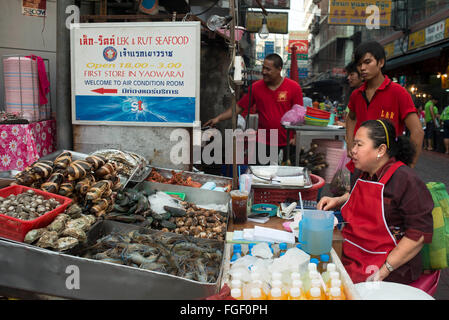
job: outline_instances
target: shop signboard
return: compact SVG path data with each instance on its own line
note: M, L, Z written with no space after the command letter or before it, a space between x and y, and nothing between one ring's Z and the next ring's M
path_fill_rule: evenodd
M430 26L425 29L425 45L435 42L439 41L444 39L445 31L445 20L443 20Z
M409 37L409 44L408 49L411 50L418 48L425 45L426 43L425 29L421 29L423 30L420 30L410 34Z
M299 79L304 79L308 77L308 68L300 67L302 68L298 68L298 75ZM287 77L290 78L290 69L289 67L286 71Z
M294 45L297 49L296 52L297 56L297 60L308 60L308 40L292 40L290 39L288 43L288 50L289 56L291 53L291 49Z
M137 22L135 23L88 23L71 25L72 120L73 124L99 125L195 127L199 120L200 48L200 22Z
M264 54L266 57L269 53L270 54L274 53L274 41L265 41Z
M390 26L392 9L392 0L361 0L357 1L347 0L331 0L329 3L329 9L328 24L346 25L360 25L365 26L367 22L373 14L371 11L367 13L367 8L370 6L374 6L378 8L379 16L379 26Z
M448 17L445 21L445 29L444 38L449 38L449 19Z
M265 9L290 9L290 0L260 0L260 2ZM251 2L252 7L256 8L260 8L257 2L258 1L252 0L252 4Z
M22 13L23 15L32 16L45 17L46 15L46 0L22 0Z
M394 48L395 50L394 42L387 43L384 47L385 52L387 61L390 58L394 56Z
M267 26L269 30L269 33L288 34L288 12L268 12L268 15L266 16L267 22ZM256 12L248 11L246 14L246 31L252 33L250 32L258 33L262 26L262 22L264 15L260 12Z

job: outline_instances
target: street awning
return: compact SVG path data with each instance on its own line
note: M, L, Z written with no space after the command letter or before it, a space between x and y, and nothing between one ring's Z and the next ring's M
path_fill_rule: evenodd
M439 45L424 49L408 54L404 55L388 60L387 61L385 69L388 71L406 65L427 60L427 59L436 58L440 56L441 50L449 46L449 41Z

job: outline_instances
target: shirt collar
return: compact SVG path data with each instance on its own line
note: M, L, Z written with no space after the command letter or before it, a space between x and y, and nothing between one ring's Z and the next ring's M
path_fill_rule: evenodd
M391 83L391 79L386 75L384 75L384 80L377 90L383 90L387 88L390 84ZM362 92L362 91L366 91L367 83L365 80L361 86L360 86L358 90Z
M374 181L379 181L380 179L386 172L390 167L393 164L397 161L395 158L396 157L392 157L382 167L377 170L375 174L371 177L370 178L369 173L365 172L363 172L361 177L363 180Z

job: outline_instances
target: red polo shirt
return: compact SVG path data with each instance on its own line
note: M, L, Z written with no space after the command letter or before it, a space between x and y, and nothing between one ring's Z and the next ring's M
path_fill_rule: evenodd
M407 115L412 112L417 112L411 97L405 88L394 82L389 79L387 75L381 85L376 91L368 105L365 93L366 91L366 82L359 88L353 91L351 95L348 107L352 111L356 113L356 124L354 134L355 134L362 123L367 120L388 119L395 125L397 136L402 135L404 131L405 124L404 121Z
M261 141L257 141L270 145L276 145L276 142L270 142L270 129L278 129L278 137L277 146L287 146L286 130L281 125L281 119L284 114L291 109L294 104L303 105L303 94L300 86L297 82L285 77L282 83L276 90L269 89L263 80L259 80L254 83L251 88L252 98L252 105L256 104L256 111L259 116L259 129L266 129L267 142ZM243 113L246 114L249 102L249 94L245 94L238 102L238 105L244 109Z

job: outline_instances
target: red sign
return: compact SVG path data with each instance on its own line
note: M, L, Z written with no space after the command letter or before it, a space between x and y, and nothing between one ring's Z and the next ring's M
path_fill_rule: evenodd
M308 54L308 40L289 40L288 47L288 52L291 53L291 47L294 46L297 48L296 54Z
M98 88L100 89L90 90L92 91L100 94L109 93L117 93L117 89L112 89Z

